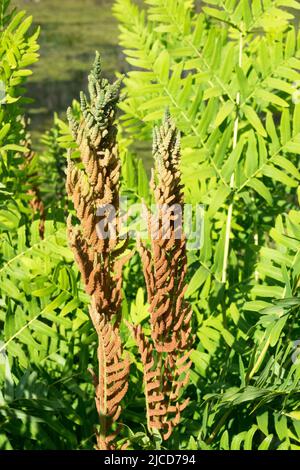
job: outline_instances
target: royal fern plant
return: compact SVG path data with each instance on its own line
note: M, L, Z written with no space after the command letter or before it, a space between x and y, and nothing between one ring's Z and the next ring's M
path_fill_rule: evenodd
M187 427L181 426L182 435L193 428L189 444L195 448L299 448L299 427L296 395L299 384L299 365L291 359L299 337L299 229L297 188L299 184L300 116L299 95L300 37L294 19L300 8L299 2L274 0L210 1L146 0L137 4L131 0L115 0L114 13L119 22L119 41L128 63L128 73L125 79L124 99L120 105L123 114L120 119L122 131L134 149L137 141L149 141L153 124L162 117L165 107L169 108L182 135L182 170L186 201L204 206L204 240L202 249L189 252L190 281L186 294L193 306L197 319L196 332L198 344L192 354L194 398L201 408L187 411ZM267 410L271 405L276 412L269 420Z
M209 0L115 0L113 11L119 22L119 42L127 63L127 73L115 88L101 78L98 58L90 78L89 98L73 102L69 112L70 126L56 115L53 128L44 135L42 155L32 147L26 115L27 98L24 86L38 57L38 33L25 13L12 9L9 0L0 1L0 448L25 450L114 448L145 449L300 450L299 361L300 327L300 231L299 196L300 106L299 102L300 36L297 28L300 6L296 0ZM139 243L130 237L123 243L116 239L103 247L95 235L97 201L125 195L133 212L136 202L144 201L149 209L152 202L165 200L167 193L180 202L203 205L203 246L188 250L183 237L178 243L150 240ZM34 207L38 193L45 207L43 214ZM154 167L154 178L150 184L145 168ZM132 255L121 271L123 255ZM153 126L155 130L153 160L151 154ZM65 178L68 182L69 202L65 194ZM68 236L66 220L70 213Z

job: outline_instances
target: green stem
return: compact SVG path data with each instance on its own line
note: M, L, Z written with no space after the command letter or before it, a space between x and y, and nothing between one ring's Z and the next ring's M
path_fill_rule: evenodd
M231 409L224 414L210 435L206 442L207 444L211 444L214 439L223 425L230 414L233 410Z
M233 204L233 200L229 205L226 224L224 251L223 263L222 276L222 283L226 284L227 276L227 272L229 252L230 240L231 226L232 222ZM233 150L236 148L238 140L239 117L238 114L234 122L233 145ZM239 47L239 67L243 66L242 65L243 41L243 36L240 32ZM233 190L235 183L235 175L236 174L232 173L230 181L230 189ZM240 92L238 92L236 97L236 101L237 109L240 103L241 97Z

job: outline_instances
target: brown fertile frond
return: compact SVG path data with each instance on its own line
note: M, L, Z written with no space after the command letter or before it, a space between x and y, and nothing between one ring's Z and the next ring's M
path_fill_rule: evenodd
M116 141L117 129L115 123L116 111L116 107L119 97L120 81L115 82L112 86L106 79L103 79L101 75L101 64L99 55L97 54L92 72L89 76L89 86L90 102L88 102L87 97L81 92L80 102L82 114L79 124L74 118L71 109L68 110L68 116L72 132L80 150L81 156L81 160L84 166L84 172L88 182L82 182L82 184L90 187L92 200L96 207L111 204L118 209L119 198L120 163Z
M144 334L140 324L136 327L130 326L132 332L138 346L143 366L144 374L143 378L144 382L144 391L146 400L147 414L147 421L148 429L155 428L163 431L164 424L162 418L166 416L167 412L164 395L162 389L162 380L161 382L162 371L161 364L155 360L154 349L148 338Z
M100 431L97 435L97 448L100 450L110 450L114 449L113 441L115 437L115 433L107 433L111 425L117 421L121 412L120 402L124 397L127 391L129 370L130 365L128 357L122 360L122 348L119 330L110 323L103 314L99 316L98 312L91 306L90 314L97 331L99 340L98 351L97 351L99 367L98 378L93 373L96 395L95 400L98 413L100 420Z
M164 355L156 352L149 338L144 335L141 325L135 326L129 325L138 346L143 366L143 372L144 390L146 402L147 418L148 429L159 429L165 441L169 438L174 428L180 421L181 413L189 403L189 399L180 402L183 389L187 384L189 380L189 370L191 366L190 355L190 351L179 355L174 354Z
M163 386L165 398L167 401L167 419L165 422L166 431L163 437L166 441L170 437L175 427L179 424L181 417L181 413L189 403L189 399L181 400L182 393L189 381L189 371L191 367L190 355L191 351L179 354L170 354L165 358L164 369L164 382Z
M81 118L79 122L74 117L71 109L67 110L71 130L80 152L80 163L73 161L70 154L68 160L66 184L67 192L73 203L80 224L76 227L72 225L72 216L67 217L68 239L80 272L86 291L91 297L90 316L98 336L98 347L97 354L99 366L98 378L93 374L96 393L96 405L100 423L100 431L97 435L97 449L105 450L114 449L113 441L118 430L113 433L109 427L118 420L121 410L120 403L126 393L128 385L129 359L122 359L122 346L118 328L120 320L122 296L122 267L129 257L124 255L127 245L127 240L119 240L119 193L120 163L116 138L117 130L115 123L116 107L119 96L120 83L110 84L102 78L100 58L98 53L89 79L89 90L90 100L81 93Z
M146 283L151 325L151 338L146 338L140 326L132 328L141 356L144 369L144 385L147 408L147 420L149 430L156 428L160 430L164 439L168 439L174 428L180 421L181 413L188 404L188 400L181 401L182 392L189 380L189 371L191 364L189 358L192 341L191 324L192 308L184 297L186 286L185 280L187 268L186 241L183 232L183 208L184 202L181 182L180 161L180 136L172 119L166 114L163 124L154 130L153 152L155 160L155 170L152 175L151 185L155 196L156 210L155 214L148 211L148 229L150 241L150 249L139 240L138 246L142 261L144 277Z
M71 130L80 151L81 167L69 157L68 161L66 187L68 195L73 201L77 217L80 222L80 230L74 230L70 218L68 224L69 240L79 267L87 293L92 296L98 313L104 313L108 318L118 320L121 303L121 277L120 262L118 258L125 250L125 244L120 244L118 232L119 224L119 196L120 162L116 140L117 132L115 123L116 107L119 97L120 81L112 85L106 80L102 78L100 58L98 53L89 79L89 87L90 101L81 93L81 118L79 122L74 117L71 109L67 110Z
M151 250L146 248L141 242L139 247L142 260L148 295L148 301L150 305L152 336L157 351L171 353L177 350L185 350L191 337L190 319L192 314L191 307L184 298L185 288L185 279L187 267L186 250L186 241L183 232L183 195L181 182L180 161L180 136L172 119L167 113L161 127L154 129L153 151L155 160L155 171L152 177L152 186L154 193L157 210L157 214L149 214L149 234L151 242Z
M167 112L161 126L154 129L153 136L153 154L155 162L155 171L152 180L152 187L154 191L155 199L156 203L161 205L166 204L176 204L174 203L183 204L183 195L181 181L181 174L179 166L180 162L180 134L175 125L168 112Z

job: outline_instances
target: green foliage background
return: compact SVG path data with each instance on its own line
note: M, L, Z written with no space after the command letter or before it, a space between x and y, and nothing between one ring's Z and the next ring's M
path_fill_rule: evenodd
M182 133L182 170L187 202L205 205L204 246L189 253L189 283L187 295L194 309L193 327L196 337L190 384L184 393L192 399L177 430L166 443L146 430L141 368L134 343L124 323L122 327L123 340L132 360L129 392L124 401L119 446L128 438L132 448L205 449L300 449L299 364L295 342L300 339L299 296L300 255L299 173L300 129L300 106L295 99L296 82L300 79L300 37L295 19L300 3L293 0L212 0L203 2L201 13L192 0L146 0L137 4L131 0L116 0L113 8L120 27L119 41L130 69L125 78L119 123L122 170L122 189L133 203L149 196L149 184L141 159L133 151L137 143L150 146L152 128L168 107ZM91 382L87 369L95 363L96 338L87 313L88 298L83 292L79 276L66 240L65 218L69 208L63 191L65 149L74 145L67 125L56 116L53 127L43 137L44 150L32 160L27 158L30 144L24 119L26 100L25 82L31 73L30 67L38 58L37 33L30 29L31 21L24 13L12 13L8 0L0 0L0 79L6 84L7 100L0 107L0 153L1 157L0 218L0 449L89 449L93 447L93 426L97 423ZM125 271L123 318L136 324L147 321L148 313L139 256L135 254ZM39 186L46 208L45 235L41 240L39 214L33 212L29 204L28 188L32 177ZM74 112L79 112L78 104L73 101Z

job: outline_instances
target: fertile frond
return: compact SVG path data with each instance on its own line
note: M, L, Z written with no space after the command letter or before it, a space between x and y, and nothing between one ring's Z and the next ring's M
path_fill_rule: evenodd
M97 312L92 305L90 309L90 315L96 325L96 330L98 334L99 342L97 355L99 366L99 373L98 378L94 373L93 375L96 394L95 400L98 413L100 420L100 433L97 432L97 448L100 450L114 450L113 440L116 436L116 433L109 434L109 430L112 424L116 422L120 416L121 410L120 403L128 390L129 358L122 359L122 351L120 335L118 329L113 327L111 323L102 315L99 322Z
M148 429L159 429L163 434L164 439L169 439L175 426L179 424L181 413L189 401L181 401L181 394L189 379L189 371L191 364L189 360L190 348L192 342L191 327L192 308L184 297L187 265L185 237L183 233L183 199L180 167L180 137L174 122L167 111L162 126L154 128L153 143L153 152L155 164L151 185L154 193L157 214L148 213L148 223L151 248L147 248L140 242L139 247L150 307L151 339L146 338L140 326L131 328L139 348L144 370L144 385L146 401Z
M181 396L184 388L189 380L189 370L191 366L189 359L190 352L180 355L175 354L167 355L164 359L161 354L156 355L153 347L150 341L144 334L140 325L136 327L130 327L139 349L143 367L143 378L147 412L147 422L149 430L158 429L162 434L166 441L171 435L175 427L179 424L181 417L181 413L189 403L189 399L181 400Z
M66 183L68 195L73 201L77 216L80 222L80 227L73 227L70 215L68 219L68 233L69 241L79 268L86 291L92 298L92 306L90 310L90 316L98 336L98 350L99 376L96 382L96 403L100 421L100 432L97 436L97 445L100 450L112 448L113 436L109 434L109 426L118 419L121 410L120 403L127 390L128 361L121 362L121 342L116 326L120 320L122 293L122 267L127 258L121 256L125 249L125 243L119 245L119 237L118 233L120 161L118 155L115 120L116 106L119 95L119 82L110 85L107 80L102 79L100 58L98 53L89 78L90 102L83 93L80 104L81 112L79 123L70 111L68 112L70 127L79 149L82 167L69 158Z
M73 200L77 216L81 223L81 229L73 228L69 217L69 236L71 245L80 268L87 291L95 300L99 313L107 312L108 317L118 314L121 302L119 261L115 259L120 253L114 251L118 244L118 219L119 197L120 162L117 149L115 120L116 106L119 94L119 82L111 85L106 80L101 78L101 69L100 58L97 53L93 68L89 78L90 103L83 94L81 100L81 119L78 123L69 109L69 116L70 126L79 148L83 170L69 158L67 172L67 193Z
M152 337L157 351L170 353L187 347L189 341L190 329L191 308L184 299L186 270L187 266L186 253L186 241L182 232L183 222L183 199L181 183L181 175L179 167L180 149L180 141L178 132L174 123L170 117L166 115L163 124L154 130L153 148L155 167L152 183L157 210L157 214L149 214L149 235L151 242L151 252L141 242L140 249L149 298L151 318Z

